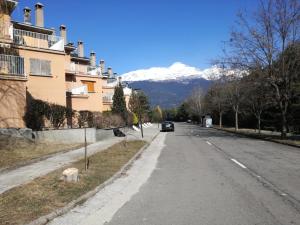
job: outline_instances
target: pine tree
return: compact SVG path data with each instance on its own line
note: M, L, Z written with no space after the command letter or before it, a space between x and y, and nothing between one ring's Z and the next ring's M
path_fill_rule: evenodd
M125 99L122 85L119 83L115 88L114 92L113 99L112 113L119 114L126 122L127 116L127 111Z

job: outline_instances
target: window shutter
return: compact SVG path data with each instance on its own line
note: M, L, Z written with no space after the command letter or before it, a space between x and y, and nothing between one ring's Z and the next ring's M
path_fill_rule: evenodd
M49 76L51 75L51 61L36 59L30 59L30 74L34 75Z
M83 84L87 86L88 92L95 92L94 83L95 82L89 81L82 81Z

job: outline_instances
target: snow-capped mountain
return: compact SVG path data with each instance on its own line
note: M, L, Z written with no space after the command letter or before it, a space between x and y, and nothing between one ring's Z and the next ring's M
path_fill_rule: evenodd
M212 77L219 76L221 72L221 69L215 66L207 69L202 70L198 68L186 65L180 62L174 62L171 66L167 67L154 67L146 69L142 69L129 72L122 75L122 80L130 82L139 81L165 81L169 80L170 81L192 79L202 78L203 79L210 80Z
M143 90L149 98L152 106L159 105L164 108L170 108L175 107L182 103L190 94L194 88L201 88L205 91L211 85L211 80L216 78L221 75L221 69L215 66L204 70L195 67L189 66L180 62L177 62L168 67L154 67L146 69L142 69L126 73L121 76L123 81L128 82L131 87Z

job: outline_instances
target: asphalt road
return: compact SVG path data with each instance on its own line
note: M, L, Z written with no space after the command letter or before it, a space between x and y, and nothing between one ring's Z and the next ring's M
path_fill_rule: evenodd
M238 225L266 225L289 224L300 224L300 149L290 147L278 144L242 137L211 129L200 128L195 125L183 124L176 124L175 133L167 133L165 141L165 146L162 150L155 168L148 180L141 187L138 192L115 213L108 225Z

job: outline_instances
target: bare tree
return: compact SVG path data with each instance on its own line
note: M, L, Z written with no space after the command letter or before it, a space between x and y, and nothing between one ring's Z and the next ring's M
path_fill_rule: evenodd
M260 74L260 70L256 71L252 71L250 75L246 77L242 80L243 84L243 86L248 88L244 88L244 95L247 97L243 99L246 106L246 110L247 109L254 115L257 120L257 128L260 135L261 131L261 125L262 113L273 103L269 93L270 88L269 84L266 81L265 76L264 74Z
M253 16L253 18L247 17L241 13L238 16L237 26L238 30L232 32L230 41L231 51L227 61L237 67L245 69L258 68L267 73L267 80L274 92L276 102L281 114L281 127L282 137L286 137L287 129L287 122L288 110L293 92L291 85L291 81L293 78L293 73L289 72L287 65L289 60L284 54L289 47L299 41L300 31L299 33L300 9L300 5L298 0L261 0L259 9Z
M243 94L243 88L240 75L235 74L231 74L233 75L229 75L226 77L227 81L224 85L224 89L225 95L229 104L234 112L235 124L235 130L238 131L239 127L239 115L241 112L241 107L240 107L242 103L244 95Z
M214 111L218 113L219 119L219 127L222 128L223 124L223 115L227 108L227 101L224 88L224 83L218 82L214 82L208 91L206 97L207 107L210 111Z
M197 116L200 122L201 122L201 120L203 112L204 97L204 93L201 87L197 87L195 88L194 88L191 94L188 98L186 102L187 102L188 106L188 107L190 114Z

